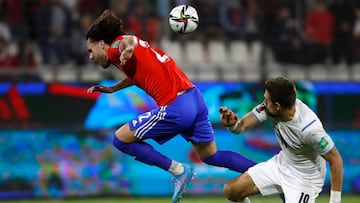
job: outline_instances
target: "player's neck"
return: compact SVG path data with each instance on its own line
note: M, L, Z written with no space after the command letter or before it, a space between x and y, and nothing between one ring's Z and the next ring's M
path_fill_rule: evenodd
M280 117L283 122L287 122L292 120L294 118L296 110L295 106L290 107L292 108L284 109L282 115Z

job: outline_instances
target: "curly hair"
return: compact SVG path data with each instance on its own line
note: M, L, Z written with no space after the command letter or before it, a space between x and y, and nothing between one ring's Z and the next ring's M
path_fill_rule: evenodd
M121 20L117 17L108 9L107 9L102 12L102 13L94 22L90 27L86 35L86 40L90 39L92 41L98 41L102 40L107 44L111 44L118 36L126 34L123 30L123 24Z

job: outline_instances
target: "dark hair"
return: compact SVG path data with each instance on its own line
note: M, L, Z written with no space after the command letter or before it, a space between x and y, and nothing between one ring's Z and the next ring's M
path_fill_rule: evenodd
M89 29L86 36L86 39L89 39L93 41L98 41L103 40L106 44L110 44L119 36L125 34L123 30L122 23L121 19L117 18L109 9L105 9L102 13L94 22Z
M294 104L296 100L296 89L295 84L291 81L284 77L278 77L267 80L265 83L265 90L267 90L269 94L270 98L270 99L273 103L278 102L282 107L289 108L294 105Z

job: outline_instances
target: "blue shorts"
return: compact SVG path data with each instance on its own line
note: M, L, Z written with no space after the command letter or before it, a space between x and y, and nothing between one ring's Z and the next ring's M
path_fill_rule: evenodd
M130 130L136 130L135 137L141 140L152 139L161 144L166 142L179 134L183 136L187 141L200 142L210 142L214 140L214 132L208 117L208 109L203 97L197 88L192 88L178 96L176 100L170 104L165 106L161 106L148 112L145 112L129 122Z

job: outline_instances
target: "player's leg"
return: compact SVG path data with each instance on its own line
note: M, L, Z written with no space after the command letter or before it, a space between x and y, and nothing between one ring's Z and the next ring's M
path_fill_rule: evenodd
M260 193L264 196L275 195L280 194L280 198L282 199L282 202L286 202L282 196L283 191L282 188L282 182L281 182L283 178L279 170L278 163L278 157L276 156L265 162L262 162L254 166L249 168L243 175L239 177L234 179L227 183L224 189L224 193L227 198L233 201L240 201L247 196Z
M249 176L248 172L246 172L241 175L231 180L227 183L225 184L224 189L224 194L227 199L231 202L242 202L246 203L251 201L246 197L257 194L261 191L257 188L251 177Z
M243 173L250 167L255 165L256 163L253 161L245 157L238 153L231 151L223 151L217 150L216 142L214 140L210 142L199 142L200 137L195 140L198 142L192 141L192 143L194 148L197 153L203 162L210 165L228 168L228 169L239 172ZM208 127L211 128L211 126ZM191 138L194 139L196 138Z
M134 136L135 131L130 131L129 124L125 124L116 131L113 141L113 145L118 149L123 152L135 158L135 160L140 161L144 163L149 165L153 165L163 169L167 171L171 168L172 160L154 149L151 145L139 139ZM176 167L178 164L174 160L172 172L175 174L179 174L183 171L181 167Z
M174 175L175 189L172 199L173 203L178 202L184 192L185 188L194 175L193 168L192 168L186 164L179 163L169 158L157 151L150 145L142 140L148 139L152 139L160 143L163 143L169 140L178 134L181 128L178 123L172 119L178 120L177 111L173 110L177 108L170 105L168 106L160 107L149 112L140 115L136 118L116 131L116 135L113 142L116 148L117 148L123 152L132 156L137 160L150 165L154 165L168 171Z
M208 143L193 143L194 148L197 152L200 158L207 164L217 166L229 168L231 170L237 171L243 173L249 168L255 165L256 163L237 153L230 151L217 151L217 147L216 146L215 141ZM280 199L281 197L282 202L285 202L285 198L284 198L283 194L280 194ZM245 198L244 203L250 202L251 201ZM237 163L234 168L233 167L233 163Z
M232 151L218 151L214 137L214 132L211 123L209 122L207 106L200 92L196 88L193 93L195 102L192 102L195 104L196 118L192 126L192 130L186 133L182 134L184 138L191 141L194 148L202 160L204 162L210 165L225 167L231 170L243 173L250 167L256 164L256 163L237 153Z
M122 152L127 154L133 157L137 160L146 164L156 166L170 172L175 175L181 174L183 171L183 167L177 162L172 160L166 156L157 151L149 144L135 137L135 130L130 130L129 124L125 124L117 130L113 139L113 145Z

